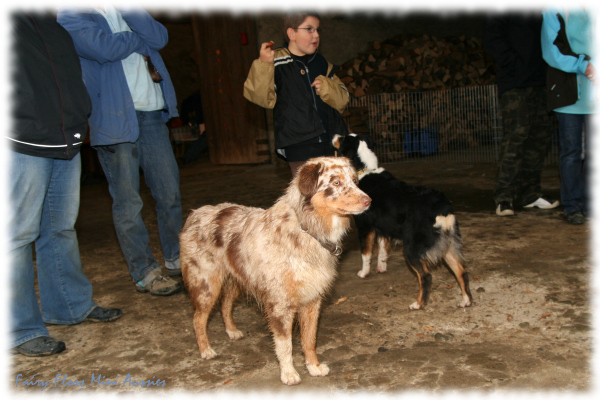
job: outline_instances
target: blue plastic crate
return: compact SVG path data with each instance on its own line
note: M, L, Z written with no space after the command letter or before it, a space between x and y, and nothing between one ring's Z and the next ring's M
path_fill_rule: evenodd
M422 129L412 129L404 132L404 150L406 155L420 155L425 156L434 154L438 151L439 145L439 139L438 130L435 128L424 128Z

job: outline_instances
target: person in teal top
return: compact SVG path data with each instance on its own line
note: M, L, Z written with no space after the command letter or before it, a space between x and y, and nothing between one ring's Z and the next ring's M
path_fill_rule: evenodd
M549 65L547 86L549 110L554 111L559 123L561 192L561 201L567 222L573 224L583 224L590 211L590 205L588 193L588 179L591 163L590 159L592 146L590 142L591 120L590 116L595 113L596 101L596 81L594 63L594 47L593 38L594 17L587 9L579 7L573 7L568 10L550 9L543 10L543 19L541 41L543 58Z

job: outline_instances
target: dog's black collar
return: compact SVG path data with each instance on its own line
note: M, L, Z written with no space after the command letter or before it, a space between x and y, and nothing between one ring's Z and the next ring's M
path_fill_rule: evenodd
M336 244L326 241L321 241L318 237L307 230L300 226L300 229L304 232L310 235L321 244L321 246L328 250L331 254L335 256L340 256L344 250Z

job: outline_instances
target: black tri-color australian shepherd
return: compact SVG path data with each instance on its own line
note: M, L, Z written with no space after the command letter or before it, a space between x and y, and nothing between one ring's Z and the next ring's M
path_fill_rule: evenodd
M412 186L396 178L386 170L378 166L378 160L373 150L374 142L370 136L352 134L345 136L334 136L333 144L341 155L350 159L359 174L359 188L372 198L371 207L365 212L355 216L355 222L358 229L363 265L357 276L364 278L369 274L371 257L376 238L379 246L377 272L384 273L387 268L387 262L391 245L402 241L406 262L416 273L420 286L419 297L408 307L412 310L422 309L426 303L432 284L431 270L444 263L454 272L462 293L461 307L470 306L472 301L467 274L464 268L464 260L462 252L462 240L458 224L449 201L443 193L435 189Z

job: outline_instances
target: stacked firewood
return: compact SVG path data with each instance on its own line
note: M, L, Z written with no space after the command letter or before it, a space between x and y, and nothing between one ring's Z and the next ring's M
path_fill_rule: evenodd
M371 94L448 89L456 87L494 84L496 81L493 60L483 49L482 40L478 38L462 36L439 39L433 36L425 35L420 36L400 35L380 42L373 42L371 49L342 64L337 74L352 95L358 97Z

